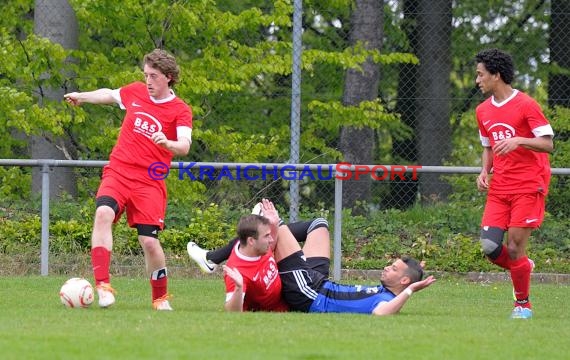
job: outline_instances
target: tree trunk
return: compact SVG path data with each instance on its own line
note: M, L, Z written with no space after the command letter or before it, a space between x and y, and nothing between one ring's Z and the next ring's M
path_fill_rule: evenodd
M417 152L417 142L416 130L417 126L416 111L416 81L418 72L417 65L411 64L401 64L399 67L399 77L397 95L397 99L395 111L401 115L401 121L413 130L413 135L410 139L396 140L393 143L392 154L395 164L416 164L418 159ZM403 209L410 207L415 203L418 190L418 183L406 176L407 181L398 181L390 183L390 193L385 202L385 206ZM403 0L403 29L406 34L411 48L404 50L417 54L418 44L417 12L419 7L418 0Z
M367 49L380 49L382 41L383 25L383 2L376 0L356 0L356 5L351 20L350 43L352 45L360 41L364 42ZM350 69L346 72L343 100L343 104L347 106L356 106L363 101L375 100L378 96L379 66L369 58L362 66L362 71ZM375 131L370 128L364 128L342 127L340 135L340 149L344 156L344 161L354 164L372 164L374 160L375 140ZM346 181L343 187L343 204L347 207L353 207L357 201L370 201L371 178L364 177L357 181L353 180Z
M560 69L566 69L570 68L570 57L567 49L570 42L570 32L566 29L570 23L570 2L566 0L552 0L551 9L551 20L549 44L550 50L550 58L551 64ZM549 74L548 91L548 100L549 106L554 106L558 105L566 107L570 107L570 76L557 72L556 68Z
M418 50L417 55L420 61L416 80L417 94L417 148L419 165L426 166L437 166L442 165L449 155L451 150L450 98L451 48L452 14L452 0L420 0L418 18ZM440 174L422 174L419 180L420 192L422 201L446 200L450 190L449 185L440 179Z
M66 0L35 0L34 29L35 34L49 39L53 42L60 44L65 48L78 48L78 26L74 11ZM29 146L32 159L67 159L71 148L67 139L48 136L38 136L29 138ZM73 168L56 167L50 169L50 197L54 198L66 193L75 196L77 192L76 176ZM38 101L42 104L44 99L57 100L63 100L64 91L62 87L57 89L49 88L39 90L40 97ZM40 168L34 168L33 172L32 191L36 193L41 191L42 177Z

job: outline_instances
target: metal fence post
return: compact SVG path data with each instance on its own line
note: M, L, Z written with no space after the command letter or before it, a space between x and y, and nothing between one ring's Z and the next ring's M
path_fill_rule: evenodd
M42 176L42 191L41 214L41 275L46 277L49 273L49 200L50 185L49 172L50 168L48 164L44 163L41 170Z
M291 134L290 163L294 164L298 164L300 158L299 154L300 150L300 119L301 97L301 65L302 43L302 0L294 0L293 27L292 82L291 107ZM294 222L298 220L299 204L299 180L292 180L290 183L290 202L289 221Z
M341 249L342 233L342 180L335 177L335 185L334 208L334 222L333 245L333 280L338 282L341 278L341 261L342 253Z

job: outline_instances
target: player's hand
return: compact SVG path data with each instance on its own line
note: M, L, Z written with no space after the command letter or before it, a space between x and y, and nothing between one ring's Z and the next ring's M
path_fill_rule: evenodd
M482 171L479 175L476 180L477 187L480 192L487 191L489 187L489 175L486 171Z
M425 279L414 283L409 286L410 289L415 292L423 289L429 286L437 280L431 275Z
M262 210L263 216L267 218L271 223L273 225L278 226L280 219L278 212L275 207L273 203L269 200L264 198L261 202L262 206Z
M72 92L64 95L64 100L69 104L73 106L77 106L81 105L81 101L79 99L79 93L77 92Z
M240 272L235 268L228 267L227 265L222 265L222 267L224 274L231 278L234 282L236 288L243 288L243 278Z
M494 145L492 149L494 154L501 156L505 155L516 149L519 145L519 142L520 138L518 137L514 137L506 139L497 141Z
M169 141L164 133L159 131L152 134L151 139L154 143L158 145L164 147L162 148L168 149L168 145Z

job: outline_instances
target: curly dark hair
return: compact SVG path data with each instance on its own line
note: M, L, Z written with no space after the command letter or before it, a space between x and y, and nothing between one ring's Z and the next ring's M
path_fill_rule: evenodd
M175 57L166 51L161 49L156 49L149 53L144 56L143 63L151 67L160 71L165 75L171 77L168 85L171 87L178 82L180 70L176 62Z
M497 49L487 49L479 52L475 57L475 61L478 63L482 63L489 72L494 75L498 73L506 84L511 84L514 78L514 64L511 55L501 50Z

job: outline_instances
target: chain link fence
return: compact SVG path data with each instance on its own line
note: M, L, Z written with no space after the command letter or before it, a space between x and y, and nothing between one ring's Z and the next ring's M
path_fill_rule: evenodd
M473 108L485 99L475 84L475 54L482 49L494 47L504 49L512 54L517 71L514 86L536 98L552 121L559 142L566 141L565 126L554 106L569 106L569 30L570 8L567 1L533 1L481 3L474 1L453 1L445 0L363 1L357 0L349 7L332 9L307 1L301 9L295 1L295 11L302 11L303 27L302 45L293 44L293 56L300 45L305 53L315 49L327 50L334 46L343 49L362 44L383 54L405 53L414 55L414 60L397 63L365 61L359 69L344 70L329 64L316 64L312 70L303 70L301 83L296 82L293 73L291 94L276 92L272 96L294 101L301 97L301 141L312 141L303 138L302 131L311 125L315 115L309 110L313 102L337 100L348 106L355 106L364 101L379 99L385 113L397 115L402 127L343 127L335 137L329 133L323 134L323 142L342 155L336 158L326 153L316 154L301 147L301 153L290 158L294 162L315 164L330 159L356 164L386 164L436 166L479 166L481 150ZM379 181L365 175L345 181L343 200L344 206L356 208L363 204L373 209L394 208L404 209L419 203L430 204L475 196L475 174L463 174L458 176L424 173L412 180L410 172L402 179L383 178ZM289 182L281 180L241 186L251 186L248 202L261 195L291 203L291 184L299 185L300 205L310 207L332 207L334 187L327 181L309 181ZM553 198L562 194L566 188L564 176L553 179ZM296 126L292 114L291 131L291 152L297 147ZM214 201L225 196L219 185L209 184ZM553 166L567 166L563 161L554 161ZM320 72L334 76L318 76Z
M279 138L284 148L274 150L264 162L303 164L333 163L438 166L479 166L481 152L473 108L484 99L475 85L475 54L484 48L495 47L505 49L513 55L517 71L514 86L536 98L552 120L559 142L567 141L562 108L570 106L570 3L565 0L496 1L492 2L439 0L295 1L252 1L250 5L221 1L215 4L220 11L237 14L256 8L264 15L274 13L284 4L290 8L290 26L269 25L262 28L240 29L239 37L261 36L266 41L284 41L289 44L290 72L257 75L241 91L212 91L194 95L198 131L191 155L195 161L216 162L239 162L239 146L222 154L211 142L216 137L238 142L249 134L267 130L267 144ZM408 171L403 177L385 178L378 180L366 175L345 180L342 205L347 208L408 208L418 203L428 204L454 200L463 193L467 197L475 192L474 175L445 176L435 173L423 173L414 179ZM247 205L264 196L288 205L291 219L297 219L300 207L332 209L334 201L334 181L319 181L306 176L303 180L268 179L243 182L204 180L205 201ZM110 42L103 28L86 34L85 17L75 15L89 10L76 1L36 1L30 12L34 17L35 32L67 47L82 49L84 36L96 41L111 60L120 61L121 46L130 43L126 40ZM158 1L151 4L127 4L133 20L151 7L165 7L175 14L180 9L194 11L197 5L187 1ZM198 132L215 131L245 113L252 116L224 133L216 133L210 138ZM346 66L347 53L357 54L363 49L377 52L361 59L355 66ZM171 14L162 24L150 24L164 27L164 31L175 31L179 18ZM186 44L172 49L182 59L199 44ZM565 192L566 180L559 178L553 181L553 197ZM86 169L78 177L97 178L99 169ZM235 140L232 131L240 132L248 127L256 129ZM106 0L97 4L111 12L118 10ZM184 97L192 84L180 86L176 93ZM327 116L344 126L327 128ZM154 39L154 45L170 48L165 39ZM67 31L70 21L78 29L75 37ZM61 88L46 94L55 99L61 97ZM352 112L336 107L336 103L361 111ZM567 166L554 155L553 166ZM46 145L61 149L57 141L48 141ZM34 157L41 158L45 150L37 150ZM87 191L94 192L95 182L90 182ZM324 56L324 52L335 53L336 58ZM89 59L76 59L81 66ZM190 63L181 62L183 72ZM76 74L85 83L85 74ZM108 112L102 116L116 117ZM58 191L56 179L53 190ZM88 156L88 150L79 156Z

